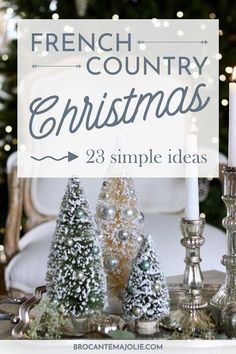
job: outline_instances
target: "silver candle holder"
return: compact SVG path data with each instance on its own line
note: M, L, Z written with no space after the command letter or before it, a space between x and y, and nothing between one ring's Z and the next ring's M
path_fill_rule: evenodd
M182 234L181 244L185 247L186 251L185 261L186 265L182 286L184 290L185 296L179 303L177 311L172 312L170 319L170 328L175 329L184 333L191 337L200 336L213 328L213 325L210 317L206 311L208 307L208 302L204 300L201 294L201 291L204 285L203 278L200 266L201 261L200 254L200 247L204 244L205 240L203 236L203 232L205 224L205 219L201 218L194 220L187 220L183 218L180 223Z
M210 306L213 318L220 327L222 323L221 313L224 307L236 301L236 168L224 166L223 170L224 180L224 194L222 198L226 206L227 210L227 216L223 219L222 224L226 230L227 244L227 254L223 256L221 262L226 268L226 277L224 282L217 293L214 296L210 302Z

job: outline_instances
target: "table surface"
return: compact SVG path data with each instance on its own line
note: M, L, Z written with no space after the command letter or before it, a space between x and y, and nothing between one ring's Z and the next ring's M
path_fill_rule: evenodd
M205 283L212 284L221 284L225 276L225 274L217 271L206 271L208 272L203 272L204 280L205 278ZM5 321L0 321L0 339L12 339L11 334L11 332L15 324L11 324L10 321L4 320ZM17 315L19 309L19 305L0 304L0 310L9 311ZM181 283L182 276L174 276L168 278L168 283ZM4 296L0 296L1 299Z

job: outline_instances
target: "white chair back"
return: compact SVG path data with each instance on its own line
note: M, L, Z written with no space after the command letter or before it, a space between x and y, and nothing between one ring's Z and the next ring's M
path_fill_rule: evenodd
M138 197L143 213L176 213L182 211L184 207L184 179L173 179L151 178L149 179L139 178L134 180ZM48 178L33 178L31 186L32 194L31 198L35 208L40 213L46 215L57 215L59 208L61 199L65 190L67 180L59 178L54 179ZM86 195L93 209L95 209L102 182L102 178L81 178L85 191Z
M144 213L180 213L184 208L184 179L178 178L134 178L137 195L143 212ZM31 181L30 197L35 211L43 215L57 215L62 197L66 187L67 179L61 178L33 178ZM86 195L93 209L95 209L99 193L103 179L99 178L81 178L85 191ZM14 153L8 158L7 166L8 172L14 167L16 166L16 153Z

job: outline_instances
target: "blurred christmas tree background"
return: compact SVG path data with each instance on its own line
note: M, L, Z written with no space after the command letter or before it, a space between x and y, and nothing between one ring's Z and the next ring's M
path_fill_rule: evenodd
M219 36L220 48L219 59L220 69L219 73L220 87L220 151L227 155L228 104L228 83L233 66L236 65L236 0L185 0L181 1L173 0L60 0L0 0L1 11L0 16L0 243L2 243L7 207L7 189L5 168L7 158L17 147L17 55L16 32L16 19L21 18L31 19L35 18L48 19L94 18L103 19L110 19L115 15L122 19L146 19L150 18L189 19L219 19ZM221 188L218 180L212 180L210 184L210 192L208 198L201 206L201 211L207 214L207 222L219 226L224 213L224 208L220 198L221 194Z

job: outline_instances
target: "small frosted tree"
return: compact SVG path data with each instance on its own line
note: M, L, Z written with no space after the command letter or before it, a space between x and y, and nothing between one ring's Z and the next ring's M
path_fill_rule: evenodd
M169 294L166 281L161 270L157 255L153 245L151 236L150 235L145 238L135 259L133 264L128 283L124 296L124 312L126 317L131 319L154 320L159 320L169 315L170 303Z
M60 307L63 313L75 316L82 314L87 314L103 310L105 304L106 294L106 285L102 259L102 254L100 244L100 237L79 179L75 178L71 178L68 183L64 197L63 197L56 225L56 229L54 234L48 261L47 282L47 293L49 298Z
M143 215L140 211L134 187L133 179L129 178L109 178L104 180L98 200L96 215L97 222L103 236L102 243L102 248L105 270L107 277L107 283L109 307L110 311L122 311L122 293L126 286L131 267L132 261L136 255L143 238Z

